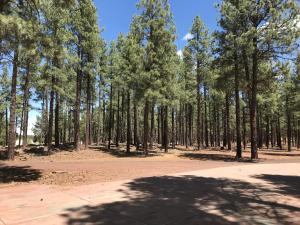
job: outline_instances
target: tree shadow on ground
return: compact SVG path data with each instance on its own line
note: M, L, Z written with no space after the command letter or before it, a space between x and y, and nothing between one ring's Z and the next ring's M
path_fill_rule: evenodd
M90 146L89 149L103 151L101 152L107 153L118 158L127 158L125 157L134 158L140 158L149 157L160 156L163 154L153 150L150 150L148 151L148 155L146 157L142 150L139 151L135 150L131 150L130 153L127 153L126 150L119 148L113 145L109 151L105 146Z
M248 224L254 225L269 224L276 225L299 224L300 208L287 202L281 203L277 199L283 197L279 193L269 187L237 180L208 178L203 177L187 176L178 177L168 176L137 179L122 186L120 190L126 199L106 204L98 205L88 205L81 207L68 209L62 216L67 220L67 224L72 225L84 224L119 225L156 225L160 224L179 225L198 225L202 224L221 225L229 225Z
M236 159L236 157L231 155L221 154L214 154L196 153L183 153L185 154L181 154L180 157L195 160L207 161L208 160L214 161L233 162L238 162L253 163L258 161L252 161L250 157L244 157L241 159ZM261 161L260 159L259 161Z
M298 153L299 154L295 153L296 154L290 153L277 153L279 152L275 153L267 152L262 152L264 153L260 153L264 155L277 156L283 156L294 157L298 157L296 156L300 157L300 154Z
M0 165L0 183L22 182L28 182L37 180L42 176L42 172L39 170L33 169L28 166L14 166Z
M292 195L298 198L300 198L300 176L291 176L275 175L264 174L260 175L254 176L254 178L259 179L261 179L268 182L277 187L279 193L288 195Z
M24 153L37 156L47 156L55 154L61 152L70 152L75 151L74 149L74 145L72 144L63 144L65 145L60 145L59 148L54 148L49 152L46 150L44 146L36 146L32 145L28 148L24 150Z

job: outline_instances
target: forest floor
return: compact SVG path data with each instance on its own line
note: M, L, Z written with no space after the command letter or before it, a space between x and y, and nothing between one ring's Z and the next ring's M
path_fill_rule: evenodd
M159 176L168 174L223 167L237 166L241 164L266 163L300 162L300 151L289 152L285 151L261 149L259 153L259 160L256 162L251 162L249 149L243 152L243 159L238 162L235 159L235 151L211 149L198 151L190 149L185 149L182 145L175 149L170 149L167 154L157 148L151 151L148 157L144 157L142 152L133 150L130 155L126 155L124 145L119 150L113 149L109 152L102 147L91 147L87 150L73 151L67 148L55 151L50 155L46 155L42 147L32 147L28 150L19 152L14 162L4 161L0 161L0 188L11 186L15 186L26 183L68 186L77 186L85 184L92 184L102 182L120 181L126 179L135 179L141 177Z
M33 225L86 224L117 225L196 225L203 224L226 225L233 224L254 225L269 224L278 225L287 224L300 225L300 151L291 152L274 150L260 150L260 159L254 163L249 160L249 151L244 151L244 158L236 163L234 151L203 150L199 151L186 150L182 147L164 154L159 148L150 152L149 157L144 157L141 152L133 151L128 157L123 150L108 152L98 147L92 147L88 150L74 151L67 149L56 151L46 156L41 148L35 147L18 154L14 162L0 161L0 225L27 224Z

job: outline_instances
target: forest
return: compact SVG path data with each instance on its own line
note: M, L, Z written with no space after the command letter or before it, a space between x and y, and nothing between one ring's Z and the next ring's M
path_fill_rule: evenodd
M165 152L180 146L197 150L213 148L236 151L236 159L242 158L243 151L250 150L252 160L258 159L259 150L263 148L292 151L300 148L300 50L299 46L300 28L300 8L298 0L223 0L216 5L220 15L217 30L208 30L199 15L191 22L188 41L184 49L178 49L175 43L178 38L169 0L140 0L137 5L138 14L133 16L128 33L120 34L115 41L109 42L102 38L102 25L98 23L98 13L93 0L1 0L0 5L0 143L7 159L13 160L17 150L29 148L28 133L30 111L34 111L38 113L33 129L35 144L40 145L48 152L68 146L75 150L82 150L90 147L103 145L109 151L123 147L129 155L131 151L140 151L147 155L155 148ZM101 8L99 14L101 22Z

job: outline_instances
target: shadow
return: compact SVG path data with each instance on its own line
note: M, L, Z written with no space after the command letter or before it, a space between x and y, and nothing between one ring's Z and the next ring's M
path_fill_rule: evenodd
M171 176L163 176L137 179L132 182L123 185L119 191L122 195L117 201L110 203L99 205L88 205L81 207L68 209L62 216L67 220L67 224L71 225L80 224L123 225L127 224L134 225L156 225L160 224L181 225L201 225L199 224L226 225L250 224L252 225L271 224L276 225L299 224L299 216L300 208L287 203L280 203L276 201L278 197L278 193L274 192L267 187L238 180L220 179L190 176L175 177Z
M104 153L105 153L109 154L118 158L127 158L125 157L134 158L142 158L149 157L160 156L163 154L153 150L149 150L148 152L148 155L146 157L145 155L143 151L143 150L138 151L134 150L130 150L132 151L129 153L126 152L126 150L118 148L119 147L114 146L113 145L109 151L105 146L89 146L89 149L101 151Z
M279 156L285 156L294 157L298 157L296 156L300 157L300 156L299 152L298 154L288 153L279 153L265 152L260 153L264 155Z
M214 161L233 162L238 162L251 163L255 163L261 161L261 158L260 160L252 161L250 157L244 157L240 159L236 159L236 157L231 155L221 154L213 154L195 153L183 153L185 154L181 154L180 157L195 160L200 160L205 161L210 160Z
M54 148L49 152L46 150L44 146L35 146L33 145L27 147L31 147L26 149L25 148L24 153L37 156L46 156L53 155L60 152L71 152L75 151L74 149L74 145L72 144L66 144L64 145L60 145L59 148Z
M254 178L259 179L261 179L268 182L277 187L279 193L288 195L292 195L298 198L300 198L300 176L291 176L275 175L264 174L260 175L254 176Z
M32 169L28 166L12 166L0 165L0 183L22 182L28 182L38 180L42 175L41 171L40 170Z

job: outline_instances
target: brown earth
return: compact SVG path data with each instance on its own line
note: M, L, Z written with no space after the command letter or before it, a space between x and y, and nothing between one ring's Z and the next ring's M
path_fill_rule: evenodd
M13 162L4 161L0 162L0 188L8 186L14 186L19 184L30 183L60 185L64 186L90 184L101 182L119 181L126 179L135 179L139 177L161 176L167 174L193 171L220 167L237 166L243 164L251 164L249 150L244 151L243 155L243 159L238 162L235 159L235 152L231 151L211 150L207 150L195 151L191 149L187 150L181 147L168 153L164 153L158 149L153 150L148 157L144 157L142 152L137 152L133 150L129 156L125 155L124 149L108 152L99 147L91 147L90 149L78 151L78 152L68 149L57 151L50 155L45 155L42 148L33 148L24 152L20 152ZM260 159L256 163L300 162L300 151L295 151L291 152L274 150L260 150Z

